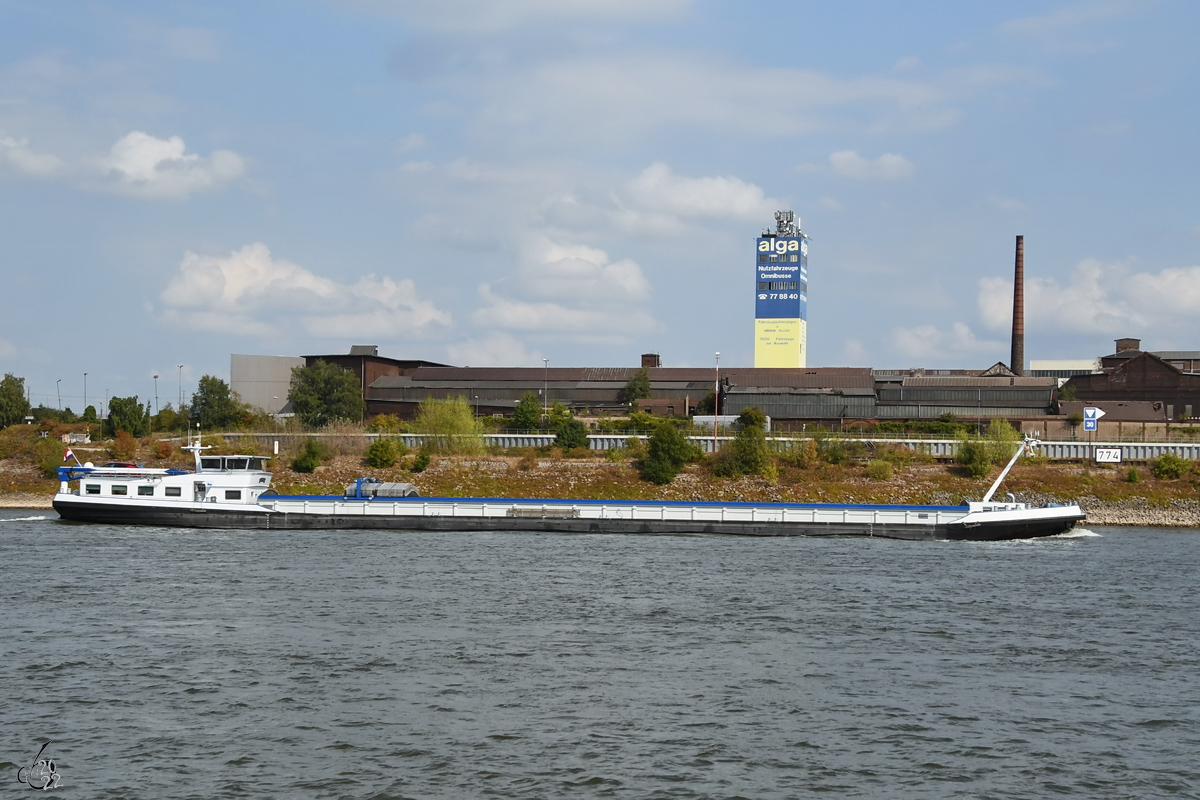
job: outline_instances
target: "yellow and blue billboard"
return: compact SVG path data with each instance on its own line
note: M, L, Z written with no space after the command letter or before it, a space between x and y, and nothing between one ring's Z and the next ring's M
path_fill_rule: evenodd
M807 286L808 282L807 265L808 244L805 237L764 236L756 240L755 349L755 367L806 367Z

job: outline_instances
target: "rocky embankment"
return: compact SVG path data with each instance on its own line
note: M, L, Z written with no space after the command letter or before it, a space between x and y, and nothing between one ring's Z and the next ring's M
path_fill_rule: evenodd
M1101 526L1145 526L1200 527L1200 500L1191 499L1173 500L1167 505L1157 505L1140 498L1115 501L1104 501L1089 497L1081 497L1078 502L1087 515L1087 524Z

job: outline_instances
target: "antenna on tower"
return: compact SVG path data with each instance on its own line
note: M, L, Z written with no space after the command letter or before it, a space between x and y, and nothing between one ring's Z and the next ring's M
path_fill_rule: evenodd
M775 213L776 225L776 235L780 237L798 237L803 236L801 229L801 221L791 209L784 211L778 211Z

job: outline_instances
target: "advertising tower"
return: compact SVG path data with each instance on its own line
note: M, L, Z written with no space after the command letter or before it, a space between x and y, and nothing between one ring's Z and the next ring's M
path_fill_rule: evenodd
M800 228L800 219L791 211L777 211L775 232L765 231L756 241L755 344L755 367L762 368L806 367L807 283L807 264L808 240Z

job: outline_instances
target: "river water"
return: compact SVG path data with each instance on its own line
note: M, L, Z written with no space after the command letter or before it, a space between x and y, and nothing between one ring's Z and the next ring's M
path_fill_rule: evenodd
M783 798L825 793L847 797L1098 798L1197 797L1200 789L1200 530L1100 528L1046 540L981 544L870 540L375 532L223 532L62 524L52 512L2 510L0 516L4 634L0 644L0 779L10 785L46 739L60 778L59 796L84 798L559 798Z

